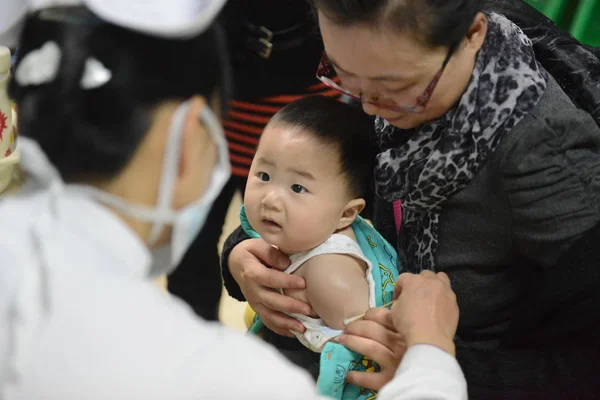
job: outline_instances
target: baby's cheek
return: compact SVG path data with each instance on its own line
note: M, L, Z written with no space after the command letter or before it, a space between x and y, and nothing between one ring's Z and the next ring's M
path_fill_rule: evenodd
M253 205L251 202L247 202L243 205L245 206L246 216L248 220L248 221L255 229L257 228L258 218L258 210Z
M314 232L314 228L318 227L317 219L313 213L304 211L301 211L294 213L294 224L298 229L298 230L303 232L303 234L310 234L310 232Z
M307 213L309 214L299 215L298 214L294 225L298 228L295 229L293 234L297 242L302 244L304 248L309 249L318 245L327 239L333 231L330 232L330 218L327 217L318 213Z
M260 206L260 198L253 190L249 189L245 191L244 200L244 205L246 210L246 214L248 218L256 219L260 218L261 207Z

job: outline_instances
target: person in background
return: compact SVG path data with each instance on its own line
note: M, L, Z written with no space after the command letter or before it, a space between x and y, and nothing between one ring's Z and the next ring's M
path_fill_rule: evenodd
M233 92L228 111L224 117L224 124L232 168L232 177L217 200L205 227L187 252L179 268L168 277L168 288L171 293L183 299L203 318L217 320L221 293L220 284L221 280L219 255L217 247L229 205L235 193L243 194L250 166L262 131L273 115L287 104L304 96L317 94L339 98L339 93L314 78L314 66L322 54L323 46L315 26L310 4L305 0L230 0L225 7L221 17L227 36L233 76ZM217 268L207 270L203 265L213 265Z

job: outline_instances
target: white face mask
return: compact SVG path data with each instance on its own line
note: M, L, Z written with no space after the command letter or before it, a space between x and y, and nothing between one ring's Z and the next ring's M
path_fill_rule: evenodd
M156 208L150 208L146 206L131 203L111 194L90 186L78 186L77 190L97 199L102 202L117 209L123 214L144 222L149 222L153 224L149 240L149 246L155 245L160 236L164 227L168 225L172 225L172 235L170 244L153 250L153 264L150 271L151 277L171 272L180 262L193 241L201 230L205 222L215 200L219 195L230 176L231 170L229 161L227 145L221 125L212 111L207 105L202 111L200 117L218 148L218 161L214 168L208 185L204 193L199 199L179 210L172 210L172 202L174 187L178 176L181 153L181 148L185 117L189 109L189 102L183 102L176 111L173 116L164 157L161 180Z

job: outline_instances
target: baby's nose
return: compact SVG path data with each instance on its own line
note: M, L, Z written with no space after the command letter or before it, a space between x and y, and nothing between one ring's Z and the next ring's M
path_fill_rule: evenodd
M279 195L276 190L272 191L271 191L266 194L262 201L262 205L267 209L275 211L281 211L281 200Z

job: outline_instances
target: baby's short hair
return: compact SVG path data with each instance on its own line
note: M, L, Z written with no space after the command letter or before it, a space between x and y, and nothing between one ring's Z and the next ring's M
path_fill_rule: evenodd
M345 175L349 194L354 198L366 197L373 182L373 174L374 160L376 153L373 118L364 113L359 106L347 104L330 97L320 96L308 96L284 106L272 119L268 124L282 124L300 128L307 131L320 141L326 144L337 146L340 154L340 170Z

